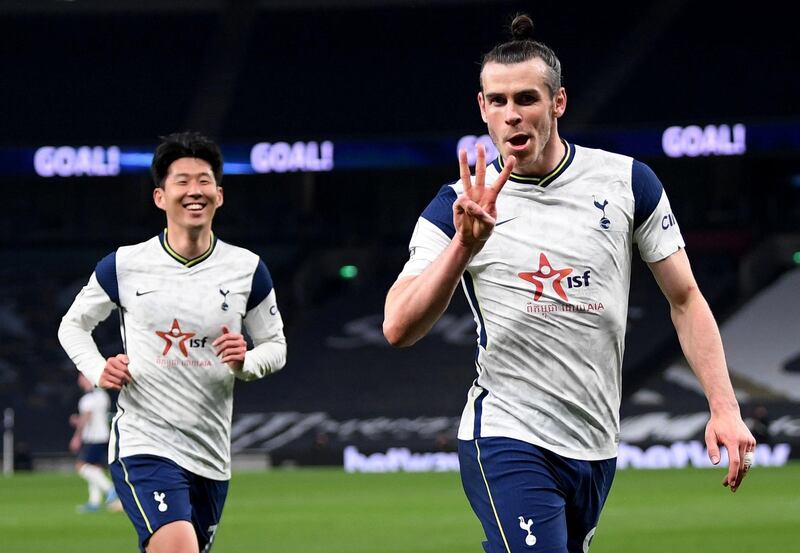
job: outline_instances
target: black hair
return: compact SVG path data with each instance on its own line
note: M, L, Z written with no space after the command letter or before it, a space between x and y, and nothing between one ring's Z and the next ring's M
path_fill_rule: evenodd
M561 87L562 83L561 63L551 48L540 42L533 40L533 32L534 28L532 19L527 14L517 14L510 25L511 37L510 41L497 45L483 57L481 65L481 74L486 64L492 62L503 64L515 64L537 58L541 59L549 68L549 75L546 83L553 97Z
M210 164L217 186L221 185L223 169L223 159L219 146L213 141L200 133L192 131L185 131L171 134L161 137L161 142L155 150L151 166L151 173L156 187L163 187L170 165L178 159L188 157L202 159Z

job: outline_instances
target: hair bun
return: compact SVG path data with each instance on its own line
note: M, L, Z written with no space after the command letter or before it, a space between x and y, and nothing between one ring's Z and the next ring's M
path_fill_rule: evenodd
M511 29L512 39L515 41L532 40L533 36L533 30L534 28L532 19L527 14L518 14L513 20L511 24Z

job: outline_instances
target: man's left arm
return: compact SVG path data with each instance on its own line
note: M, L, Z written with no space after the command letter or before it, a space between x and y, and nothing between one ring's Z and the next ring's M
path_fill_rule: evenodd
M259 260L253 276L251 291L243 323L254 345L253 349L247 350L245 339L241 333L230 331L227 326L222 326L222 334L211 344L217 349L217 353L223 362L227 364L236 378L241 380L250 381L278 371L286 364L286 342L283 331L283 321L277 305L277 300L270 273L263 261Z
M283 321L278 308L274 289L256 308L249 311L244 320L244 324L254 344L253 349L247 351L241 372L236 377L243 380L256 379L278 371L285 365L287 356L287 348L283 328Z
M729 467L723 485L734 491L740 486L747 469L743 462L744 453L755 449L755 440L742 420L738 403L735 396L728 372L719 330L709 306L696 283L685 250L681 249L663 260L648 264L670 305L671 315L684 354L702 386L708 401L711 415L705 431L705 439L711 461L716 465L720 460L720 445L728 449Z

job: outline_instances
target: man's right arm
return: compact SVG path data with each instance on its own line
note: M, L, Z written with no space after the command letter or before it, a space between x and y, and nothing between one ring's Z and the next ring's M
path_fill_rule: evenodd
M58 332L59 341L66 352L77 367L93 384L98 385L106 364L106 360L100 353L92 337L92 332L98 323L106 319L114 309L116 305L99 283L94 272L87 283L78 295L70 308L62 319Z
M497 215L496 201L515 164L515 157L509 156L501 173L490 187L485 184L486 163L484 146L478 145L476 171L474 180L470 172L465 151L459 151L460 179L464 192L452 202L452 224L449 244L419 275L402 277L394 284L387 295L383 328L384 335L391 345L400 347L412 345L427 334L446 309L458 283L471 258L480 251L493 232Z
M427 267L424 272L418 275L399 278L388 292L385 304L385 316L383 326L384 335L392 346L403 347L412 345L425 336L446 310L464 271L472 255L472 249L460 243L456 236L434 262Z

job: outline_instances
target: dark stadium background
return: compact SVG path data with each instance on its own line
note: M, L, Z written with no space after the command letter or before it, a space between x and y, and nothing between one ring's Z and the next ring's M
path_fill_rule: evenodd
M3 205L0 252L0 408L13 408L20 467L66 455L70 429L66 421L78 398L74 369L55 339L59 319L100 258L121 244L143 241L163 228L163 214L152 205L149 175L128 172L114 177L38 177L29 161L30 153L44 145L140 145L152 150L160 135L183 129L201 130L225 145L324 140L361 144L366 153L374 143L453 143L451 158L400 164L389 159L382 168L345 168L326 173L301 172L224 176L226 201L215 222L217 236L260 253L271 269L286 327L290 361L280 374L236 389L236 420L268 421L283 413L279 432L245 440L241 453L270 454L274 462L341 463L342 447L354 443L364 452L406 445L414 451L453 451L453 426L474 373L471 317L459 292L444 324L412 350L389 350L379 335L383 296L405 261L407 240L419 213L442 184L458 177L454 146L459 136L484 134L475 99L480 56L502 37L501 28L517 10L533 15L539 38L553 47L562 61L569 102L559 126L563 137L588 146L607 147L614 136L636 150L638 133L672 126L740 124L764 129L759 149L740 155L672 159L657 150L638 157L652 166L666 186L699 281L720 320L734 316L745 303L800 263L800 134L797 22L771 9L741 9L723 2L591 3L484 1L183 1L5 1L0 3L1 101L0 165ZM665 410L679 427L681 415L703 411L703 397L661 376L680 357L665 302L643 263L634 270L625 374L623 416ZM767 406L772 422L782 420L772 439L800 448L800 404L790 397L737 378L736 386L748 392L742 411L749 417L757 405ZM121 348L114 319L96 333L106 355ZM800 340L794 323L783 340L799 351L785 371L800 372ZM357 266L357 277L344 280L339 268ZM652 434L641 439L641 447L666 441ZM648 408L654 394L667 402Z

